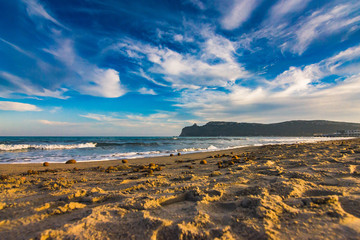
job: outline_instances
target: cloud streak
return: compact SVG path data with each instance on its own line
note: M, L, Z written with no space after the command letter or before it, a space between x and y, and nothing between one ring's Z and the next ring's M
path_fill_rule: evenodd
M42 111L42 109L41 109L36 106L31 104L15 102L5 101L0 101L0 110L5 111L18 111L22 112L27 111Z
M139 93L147 95L157 95L157 94L153 89L149 89L142 87L144 88L140 88L139 91Z
M338 5L329 10L326 8L315 12L298 25L299 29L295 32L296 36L296 42L292 44L291 49L292 51L301 55L308 47L311 43L320 37L324 37L335 34L341 32L345 32L351 28L355 24L360 23L360 16L353 14L357 11L359 11L360 4L353 5L347 4L342 5Z
M300 12L309 4L310 0L279 0L271 9L269 15L270 13L270 20L273 24L274 20L276 22L280 21L284 17L292 13L296 12Z
M45 125L56 126L74 126L79 125L78 123L64 122L55 121L43 120L39 120L38 122Z
M63 94L68 90L64 88L63 88L53 91L38 86L34 86L30 80L21 78L12 74L6 72L0 71L0 78L4 79L7 83L11 85L13 89L12 89L8 87L3 87L3 90L0 90L0 96L7 97L14 96L16 92L17 93L24 94L28 96L48 97L62 99L67 99L68 97Z
M238 28L250 18L251 14L261 1L259 0L233 0L232 3L228 9L226 9L227 14L225 14L223 18L221 20L221 24L224 29L228 30L232 30Z
M81 79L73 79L67 84L69 84L78 91L83 94L99 97L112 98L116 98L123 95L127 92L121 84L119 72L113 69L109 68L100 68L93 64L89 63L84 59L77 55L73 47L73 41L69 39L61 39L63 38L57 40L57 44L49 49L44 49L44 51L48 53L53 55L56 59L60 60L64 65L68 67L68 70L76 74Z
M65 29L68 29L57 20L49 14L41 4L36 0L22 0L26 6L26 10L29 16L32 17L39 17L49 21Z

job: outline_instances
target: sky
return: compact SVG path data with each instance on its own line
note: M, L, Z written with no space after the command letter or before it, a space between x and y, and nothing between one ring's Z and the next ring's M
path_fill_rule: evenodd
M0 0L0 136L172 136L180 134L182 127L196 123L200 125L210 121L225 121L271 123L292 120L328 120L354 122L360 122L360 0L137 0L133 1L117 0Z

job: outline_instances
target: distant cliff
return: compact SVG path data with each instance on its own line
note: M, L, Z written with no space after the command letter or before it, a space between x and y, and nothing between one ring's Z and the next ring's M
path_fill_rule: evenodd
M360 130L360 123L356 123L338 122L321 120L307 121L298 120L296 121L290 121L270 124L248 123L226 122L209 122L203 126L199 126L195 124L192 126L184 127L181 132L180 136L312 136L315 134L329 134L334 133L339 130Z

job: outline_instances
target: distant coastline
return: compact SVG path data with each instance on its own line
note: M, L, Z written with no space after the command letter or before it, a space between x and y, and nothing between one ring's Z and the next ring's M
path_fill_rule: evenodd
M277 136L281 137L285 136L300 137L310 136L323 137L360 137L360 123L338 122L334 121L318 120L307 121L303 120L295 120L293 121L289 121L271 124L251 123L223 122L209 122L201 127L196 124L189 126L183 128L180 136L195 136L199 137L204 136Z

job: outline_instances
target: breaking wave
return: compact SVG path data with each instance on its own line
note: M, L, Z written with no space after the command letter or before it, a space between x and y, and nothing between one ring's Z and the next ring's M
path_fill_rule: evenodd
M27 144L0 144L0 151L10 151L29 150L55 150L68 149L87 148L92 148L96 147L97 143L88 142L90 143L70 144L65 145L61 144L41 144L37 145Z

